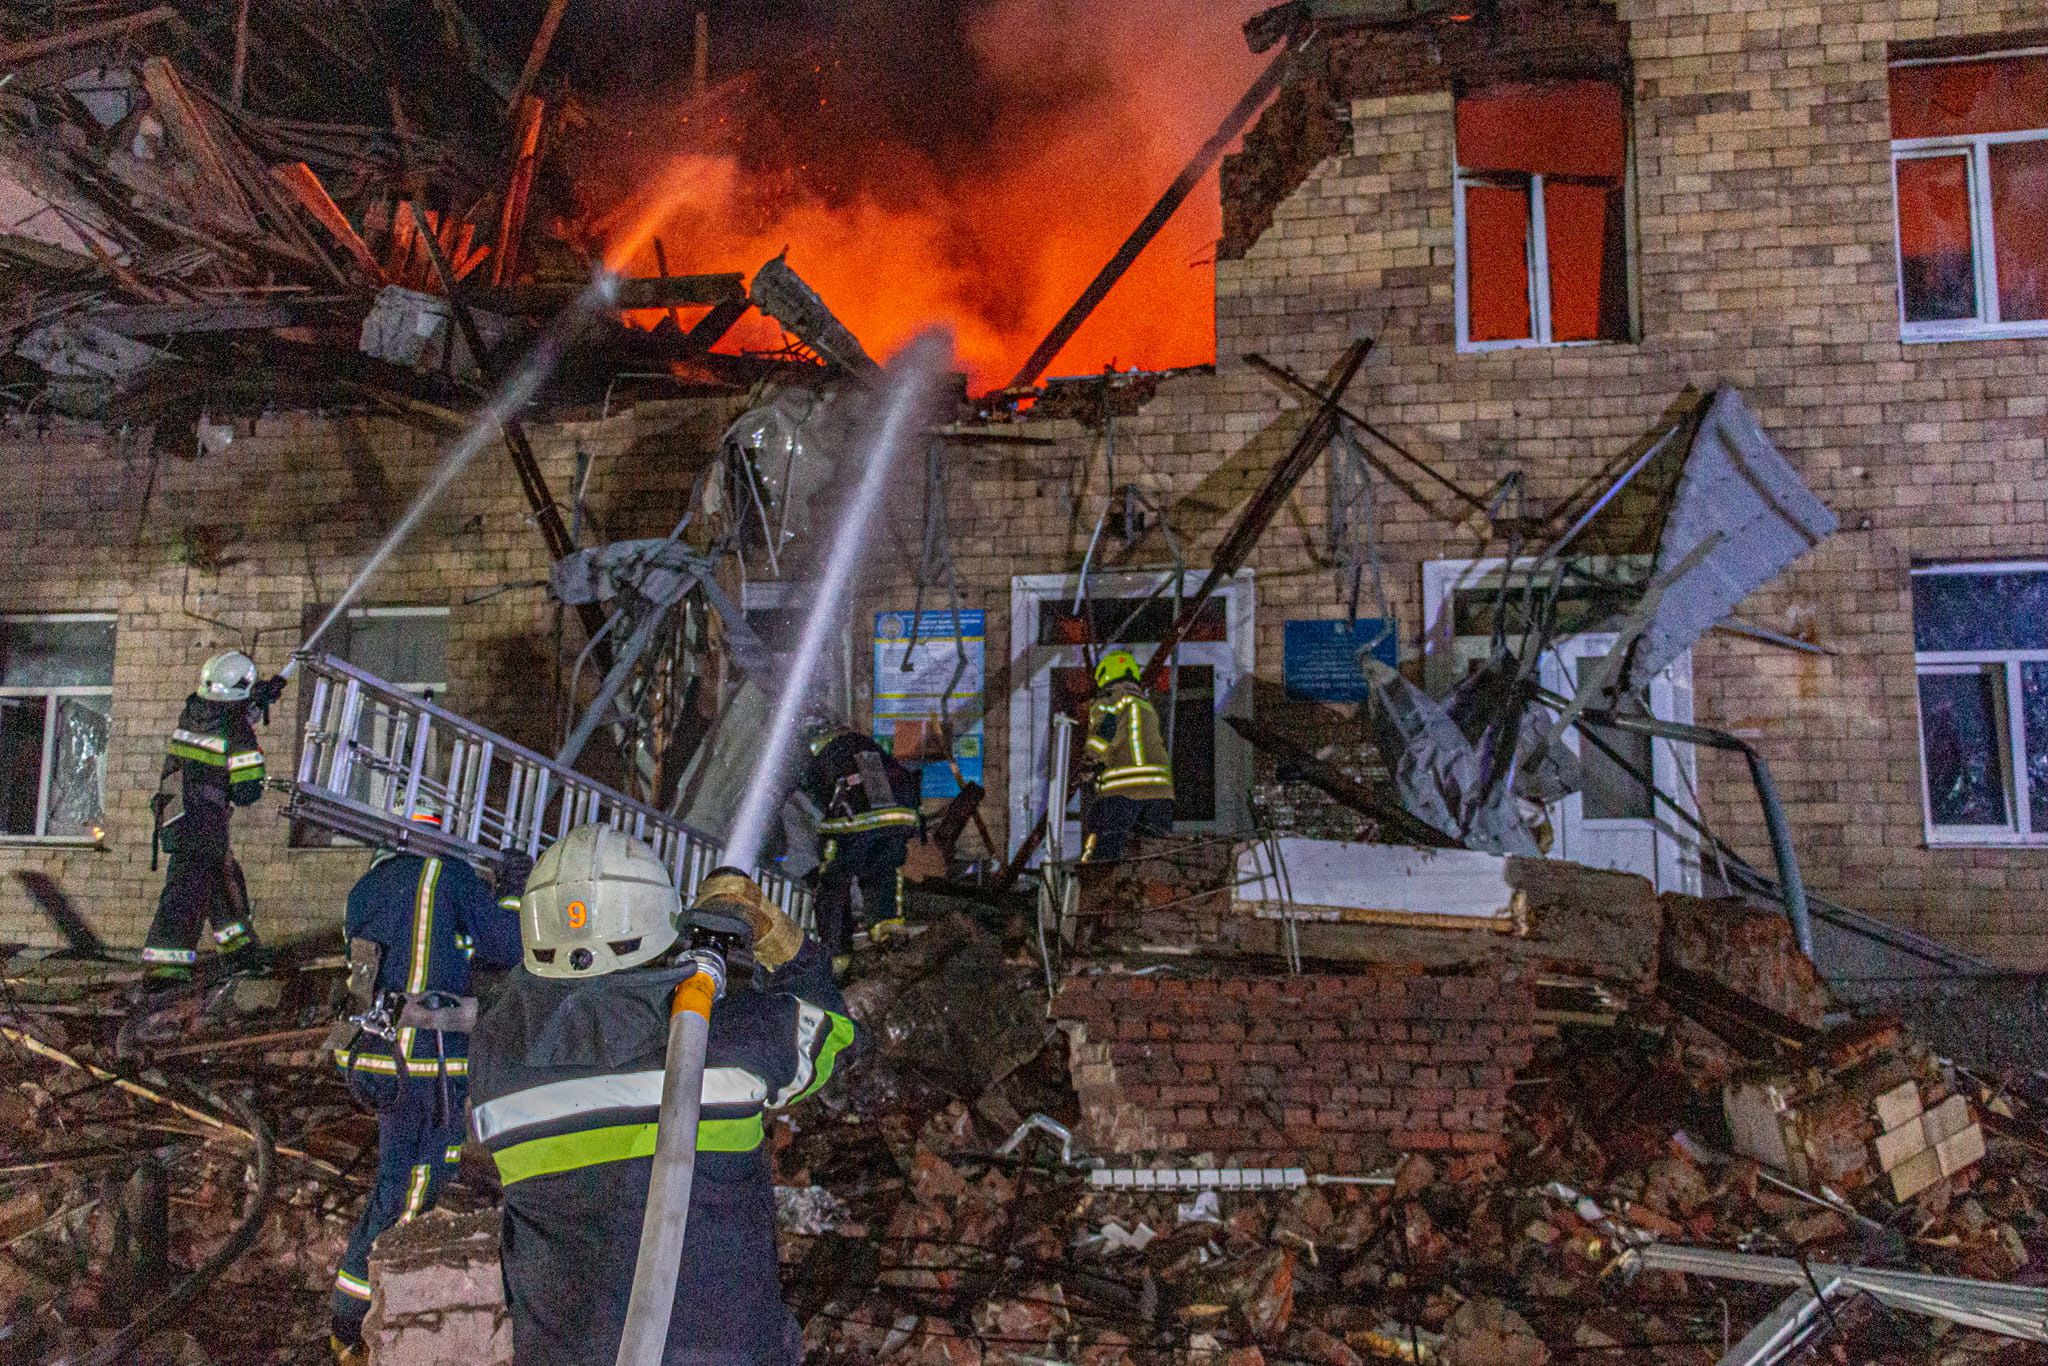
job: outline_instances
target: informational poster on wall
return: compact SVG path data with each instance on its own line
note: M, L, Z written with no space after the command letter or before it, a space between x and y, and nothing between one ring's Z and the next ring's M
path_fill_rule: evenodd
M1364 701L1370 693L1357 656L1362 649L1392 668L1398 661L1398 642L1393 619L1368 618L1349 621L1338 619L1297 619L1284 621L1284 682L1287 695L1293 699L1332 702Z
M874 626L873 733L878 742L912 770L921 770L925 799L947 799L959 793L961 781L983 783L985 644L985 612L979 611L877 612ZM947 721L951 727L950 755L946 740Z

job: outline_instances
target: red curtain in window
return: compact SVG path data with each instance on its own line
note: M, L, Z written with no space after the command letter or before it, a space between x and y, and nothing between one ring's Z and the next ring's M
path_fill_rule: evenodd
M1906 320L1913 323L1971 318L1976 311L1968 170L1965 154L1901 158L1895 167L1902 276Z
M1529 295L1528 248L1530 210L1527 190L1517 188L1474 185L1466 187L1464 215L1467 288L1468 339L1475 342L1529 339L1532 335Z
M1554 180L1545 182L1544 191L1552 337L1556 341L1594 340L1610 334L1603 329L1603 302L1609 294L1610 245L1619 244L1619 225L1609 234L1610 201L1620 193L1611 187Z
M1991 133L2048 128L2048 56L2030 56L1892 68L1890 79L1892 137L1899 139Z
M2048 319L2048 140L1993 145L1989 149L1991 202L2001 320L2007 322Z
M1625 170L1625 126L1621 89L1611 82L1588 80L1551 84L1514 83L1491 86L1468 93L1457 101L1455 119L1458 165L1470 171L1519 172L1590 177L1620 177Z

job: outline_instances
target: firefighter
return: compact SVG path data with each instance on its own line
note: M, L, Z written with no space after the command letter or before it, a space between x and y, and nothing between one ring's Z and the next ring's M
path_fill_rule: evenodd
M542 855L520 906L526 968L480 1022L471 1051L472 1132L492 1151L504 1189L502 1263L519 1366L577 1366L614 1359L629 1303L651 1175L673 987L694 969L670 962L685 911L664 865L645 844L609 827L588 824L571 831ZM822 950L741 875L723 872L707 878L690 913L741 919L751 931L751 965L737 952L729 962L727 987L712 1011L686 1237L664 1361L695 1366L796 1366L802 1357L797 1327L779 1295L774 1192L764 1135L764 1112L795 1104L826 1084L856 1037Z
M244 653L229 651L214 656L202 667L199 690L188 697L169 742L152 808L156 842L170 855L165 881L143 954L151 988L173 987L191 980L201 923L210 923L217 950L237 969L261 970L266 960L249 915L245 882L230 849L230 810L258 802L264 791L264 755L249 719L252 708L268 720L268 708L284 691L282 677L258 682L256 664Z
M919 779L870 737L835 719L820 715L808 719L803 734L809 753L799 785L823 815L817 828L823 846L815 898L819 939L841 969L851 946L853 930L852 895L857 884L871 941L878 941L903 927L903 869L911 837L921 829Z
M338 1362L362 1361L362 1325L369 1306L368 1260L373 1243L387 1230L433 1207L444 1183L459 1165L468 1082L468 1037L478 1010L472 991L472 966L511 969L520 962L518 898L531 863L522 854L508 854L499 865L495 894L471 865L456 858L384 849L349 893L346 916L353 1016L338 1024L328 1043L354 1094L378 1112L378 1163L375 1183L343 1252L331 1299L332 1347ZM410 819L434 828L441 824L437 806L423 796Z
M1098 692L1090 707L1083 763L1090 794L1084 817L1083 862L1111 862L1121 858L1131 834L1165 836L1172 834L1175 802L1169 755L1155 708L1141 690L1139 665L1127 650L1110 650L1101 657L1094 671Z

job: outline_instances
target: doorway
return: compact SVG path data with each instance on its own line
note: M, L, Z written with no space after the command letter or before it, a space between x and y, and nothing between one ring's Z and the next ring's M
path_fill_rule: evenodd
M1094 688L1090 663L1106 646L1091 643L1110 639L1147 665L1176 614L1171 570L1090 575L1091 597L1076 606L1077 575L1018 576L1012 581L1008 789L1010 848L1013 853L1044 812L1054 716L1064 714L1083 720ZM1248 570L1221 586L1177 649L1177 684L1162 683L1152 699L1171 734L1178 833L1237 833L1249 829L1250 748L1224 718L1251 715L1254 586ZM1080 847L1078 800L1069 800L1065 814L1068 849ZM1181 591L1191 594L1202 583L1202 575L1189 572ZM1072 732L1076 763L1085 736L1078 725Z
M1598 737L1627 763L1626 767L1589 742L1575 725L1566 732L1565 742L1582 761L1584 786L1549 809L1554 841L1549 856L1590 866L1635 872L1651 880L1658 889L1697 894L1701 887L1697 841L1673 814L1671 797L1687 815L1696 815L1696 759L1693 746L1603 727ZM1425 678L1432 694L1441 696L1463 673L1485 660L1491 651L1493 616L1507 561L1498 559L1433 561L1424 563ZM1539 681L1548 692L1574 696L1579 679L1611 650L1617 638L1612 632L1586 631L1559 640L1539 661ZM1655 677L1645 692L1650 716L1690 724L1694 715L1689 651ZM1613 603L1598 591L1560 596L1558 618L1564 631L1610 616ZM1655 791L1630 773L1630 767L1650 773ZM1619 563L1600 563L1595 572L1633 569ZM1644 702L1632 699L1617 710L1641 709Z

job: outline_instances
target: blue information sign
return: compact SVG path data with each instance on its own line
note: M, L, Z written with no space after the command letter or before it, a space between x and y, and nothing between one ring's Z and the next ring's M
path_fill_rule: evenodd
M1368 646L1373 657L1392 667L1398 662L1398 640L1394 620L1373 618L1348 622L1341 619L1288 620L1284 622L1284 677L1286 694L1292 699L1333 702L1364 701L1370 693L1357 658L1359 649Z

